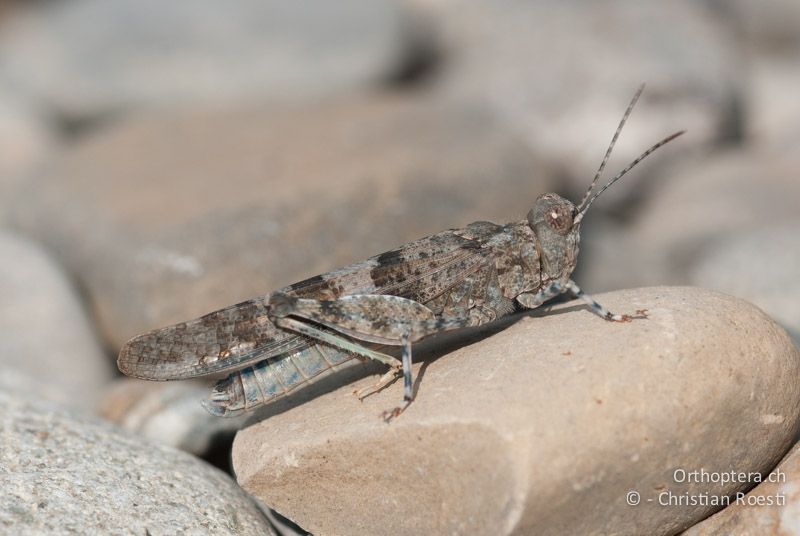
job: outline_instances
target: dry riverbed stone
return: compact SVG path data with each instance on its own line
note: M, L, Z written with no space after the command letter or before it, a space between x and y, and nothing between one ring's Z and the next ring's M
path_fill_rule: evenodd
M19 87L60 116L78 123L112 112L143 106L165 106L230 99L263 98L306 98L365 87L393 74L403 64L407 49L406 21L396 4L388 0L341 0L335 3L319 2L299 4L290 0L194 0L190 2L162 2L158 0L74 0L69 2L34 4L9 19L0 36L0 70L13 86Z
M192 456L170 448L148 443L106 423L76 417L47 405L29 402L0 393L0 487L3 497L0 503L0 533L21 535L46 534L112 534L261 535L274 534L253 502L227 475Z
M800 356L785 331L756 307L737 298L698 288L658 287L614 292L597 297L612 310L627 313L647 308L650 318L629 323L608 323L595 316L581 302L572 302L532 315L518 316L433 361L415 366L418 388L416 401L401 415L387 424L380 415L402 401L402 381L359 403L351 392L375 381L371 376L279 413L241 431L234 442L233 463L240 485L314 534L421 534L463 533L486 534L675 534L720 509L712 504L662 506L665 495L728 495L752 485L733 481L722 485L680 481L675 471L769 472L790 447L798 430L800 411L796 386L800 380ZM632 492L638 493L639 505L627 504Z

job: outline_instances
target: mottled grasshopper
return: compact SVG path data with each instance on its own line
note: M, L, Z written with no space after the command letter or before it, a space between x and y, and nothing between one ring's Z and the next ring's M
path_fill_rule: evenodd
M540 196L524 220L503 225L482 221L429 236L360 262L294 284L277 291L208 314L203 317L146 333L128 341L119 354L118 366L126 375L153 380L185 379L230 371L230 375L217 383L205 405L211 413L226 417L255 408L287 393L322 373L333 371L355 357L373 359L391 368L375 385L356 393L361 398L391 383L403 373L405 403L412 399L412 344L425 337L443 331L484 324L520 309L531 309L566 291L588 303L592 310L607 321L628 321L633 317L611 313L584 292L570 279L577 260L581 221L596 198L652 152L684 132L674 133L646 150L593 195L594 190L622 128L642 92L641 86L628 106L589 188L578 206L552 192ZM387 346L400 346L400 360L380 351Z

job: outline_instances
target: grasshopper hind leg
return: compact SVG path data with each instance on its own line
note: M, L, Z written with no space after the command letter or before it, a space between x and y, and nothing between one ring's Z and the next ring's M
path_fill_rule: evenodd
M391 410L384 411L382 416L385 422L389 422L394 418L398 417L413 401L413 388L412 365L411 343L407 334L401 337L402 349L402 368L404 379L404 402L402 406L395 407Z
M289 317L274 319L277 326L315 339L327 344L352 353L363 358L368 358L390 366L390 370L382 376L375 384L354 392L355 396L361 400L380 391L395 381L402 374L410 380L411 375L410 362L410 342L407 346L409 347L408 367L406 367L406 359L400 362L395 358L368 348L335 333L321 330L305 321ZM406 351L404 346L404 356Z
M458 317L452 316L438 317L425 305L409 299L392 295L348 295L335 300L301 299L281 293L274 293L270 298L270 319L279 327L307 336L349 352L371 358L389 365L391 369L373 386L357 392L359 399L378 391L393 382L402 370L404 381L404 401L406 406L413 400L412 343L434 334L467 326L471 319L467 316ZM401 347L402 355L399 367L396 359L366 347L362 343L380 344ZM319 325L326 327L320 330Z

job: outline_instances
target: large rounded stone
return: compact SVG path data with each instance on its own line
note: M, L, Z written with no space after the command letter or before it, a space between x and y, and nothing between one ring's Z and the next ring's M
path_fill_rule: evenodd
M234 442L233 463L240 485L314 534L438 533L513 534L674 534L717 510L714 506L661 507L657 499L663 492L732 494L746 484L732 483L722 486L675 482L675 469L768 472L787 451L800 427L800 400L795 389L800 377L800 356L785 331L757 308L738 299L702 289L661 287L622 291L599 296L601 302L619 313L648 308L649 319L617 324L603 321L574 301L548 312L515 318L500 331L415 368L419 385L415 402L389 425L380 418L381 411L395 407L402 399L402 381L360 403L350 393L375 381L368 378L272 416L240 432ZM640 493L641 504L629 507L625 498L631 490Z
M46 405L28 402L0 393L0 410L3 440L0 444L0 483L4 497L0 504L0 526L5 534L166 534L265 535L274 534L252 500L224 473L187 454L135 438L106 423L76 417Z
M554 185L553 173L531 153L516 132L503 127L482 109L452 107L422 99L382 95L331 101L301 108L272 109L245 107L140 117L86 140L48 168L17 200L16 223L51 247L86 287L102 327L114 346L143 331L178 322L385 251L414 239L479 219L514 220L523 218L537 197Z

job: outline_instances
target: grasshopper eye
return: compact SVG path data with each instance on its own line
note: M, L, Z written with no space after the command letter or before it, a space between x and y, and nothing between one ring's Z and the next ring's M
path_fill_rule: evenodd
M563 204L554 204L545 211L545 220L549 226L560 233L563 233L571 229L573 224L573 211Z

